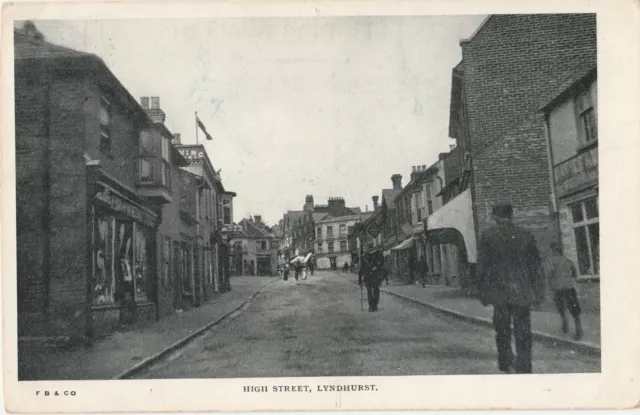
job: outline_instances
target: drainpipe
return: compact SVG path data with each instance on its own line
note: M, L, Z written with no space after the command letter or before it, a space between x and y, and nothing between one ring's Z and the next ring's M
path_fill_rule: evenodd
M548 165L551 194L552 211L557 241L561 242L561 236L559 218L559 214L554 170L553 153L551 142L551 137L549 121L549 114L544 114L545 139L547 150Z

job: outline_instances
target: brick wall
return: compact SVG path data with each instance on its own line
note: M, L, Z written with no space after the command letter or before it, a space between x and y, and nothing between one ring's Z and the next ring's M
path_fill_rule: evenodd
M51 83L49 95L44 74L24 72L16 81L16 163L18 212L20 216L18 223L18 253L19 309L21 313L18 332L22 335L84 335L84 311L86 294L85 275L86 234L85 230L86 182L83 152L83 115L84 83L78 79L56 79ZM45 205L48 197L49 203L48 221L42 219L46 216ZM44 182L45 174L49 170L49 186ZM49 274L44 266L48 258ZM49 255L45 258L45 249L48 245ZM35 74L39 79L30 77Z
M572 76L572 70L586 61L596 62L596 38L595 15L499 15L492 17L470 42L462 43L465 88L469 135L471 141L478 227L481 233L491 222L489 218L492 203L509 200L514 206L514 220L532 230L539 241L541 251L545 251L550 241L557 238L556 221L550 210L550 185L546 141L543 118L535 113L568 76Z

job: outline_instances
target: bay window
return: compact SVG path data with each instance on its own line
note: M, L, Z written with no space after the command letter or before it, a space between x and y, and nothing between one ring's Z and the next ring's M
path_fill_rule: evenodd
M167 189L171 188L170 144L168 139L162 136L158 136L156 132L149 130L144 130L139 132L138 161L138 181L141 186L161 186Z

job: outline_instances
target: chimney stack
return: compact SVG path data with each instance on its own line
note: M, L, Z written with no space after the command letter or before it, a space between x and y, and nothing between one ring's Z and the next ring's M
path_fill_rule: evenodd
M181 134L179 133L174 133L174 137L172 141L173 144L176 145L180 145L181 143Z
M160 107L160 97L141 97L141 105L153 123L159 123L164 124L166 119L166 115Z
M373 197L372 195L373 205L373 210L376 211L378 210L378 204L379 196L375 195Z
M457 147L456 146L455 144L451 144L449 147L451 152L453 150Z
M401 190L402 188L401 182L402 178L402 175L398 174L395 174L391 176L393 187L394 190Z
M422 171L426 171L427 170L426 165L422 165Z
M314 209L314 199L312 195L308 195L305 197L305 201L304 210L309 210L313 211Z
M254 217L254 221L256 224L260 224L262 223L261 216L262 215L255 215Z
M412 171L410 176L410 180L413 181L415 180L417 175L419 172L419 166L412 166Z

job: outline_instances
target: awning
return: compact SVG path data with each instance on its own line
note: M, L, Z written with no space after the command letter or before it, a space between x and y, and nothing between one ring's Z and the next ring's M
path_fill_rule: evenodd
M410 249L413 245L413 237L410 237L398 245L390 249L393 250L401 250Z
M427 239L434 239L435 236L441 235L445 235L447 228L460 236L452 239L463 240L463 246L458 247L465 249L468 262L475 263L477 258L475 229L474 225L471 195L470 189L467 189L432 214L427 219Z
M383 256L389 256L390 254L390 250L385 250L387 251L383 251Z

